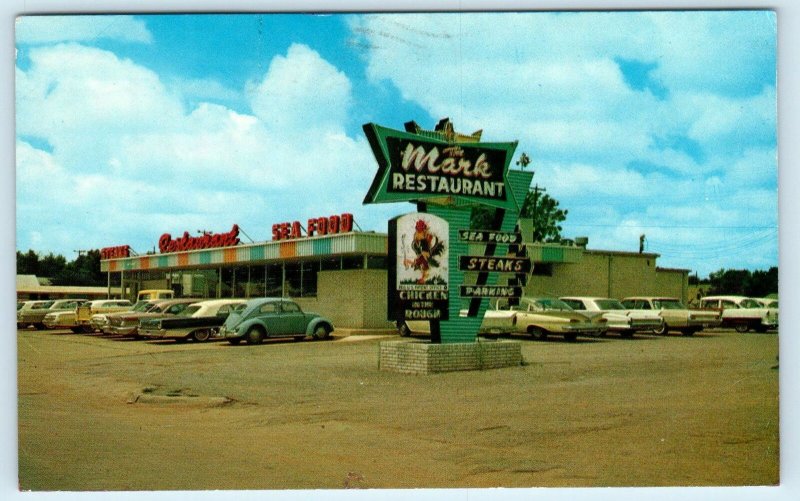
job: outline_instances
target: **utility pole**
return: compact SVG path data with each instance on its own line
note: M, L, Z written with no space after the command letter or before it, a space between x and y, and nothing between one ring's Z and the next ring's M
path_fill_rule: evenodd
M534 235L532 235L532 241L536 241L535 240L536 225L542 221L537 222L537 217L536 217L539 198L539 192L541 191L543 194L547 190L543 187L539 187L537 182L533 189L533 204L532 209L531 216L534 222L533 229Z
M641 234L639 238L639 251L640 255L644 250L645 234Z

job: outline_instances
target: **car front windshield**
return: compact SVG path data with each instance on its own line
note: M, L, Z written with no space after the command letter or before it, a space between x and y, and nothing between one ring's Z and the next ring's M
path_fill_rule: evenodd
M660 300L654 300L653 302L656 308L659 308L667 310L674 310L687 309L679 300L675 299L662 299Z
M147 311L154 306L153 303L152 303L145 301L139 301L133 306L132 311L141 312L145 312Z
M597 306L602 310L622 310L626 309L622 303L617 300L611 299L601 299L596 301Z

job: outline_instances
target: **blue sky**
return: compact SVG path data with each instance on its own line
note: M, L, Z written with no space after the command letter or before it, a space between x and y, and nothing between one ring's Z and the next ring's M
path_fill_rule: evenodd
M659 266L686 268L703 276L721 268L765 269L778 264L778 188L776 114L776 16L770 11L669 12L205 15L21 17L17 22L16 102L17 248L75 256L73 250L128 244L141 254L155 247L161 234L204 229L222 233L237 223L256 241L269 240L273 223L351 211L363 230L385 231L388 217L411 210L408 204L362 206L361 202L377 169L361 127L366 121L400 129L409 119L431 128L440 117L450 117L459 131L484 130L484 141L519 141L517 152L531 157L535 183L569 210L564 237L589 236L589 248L637 251L640 234L646 234L646 251L660 253Z

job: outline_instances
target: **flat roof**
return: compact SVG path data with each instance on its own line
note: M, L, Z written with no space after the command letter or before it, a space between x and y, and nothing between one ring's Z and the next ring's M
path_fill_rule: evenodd
M351 232L320 236L245 244L233 246L165 253L101 260L101 271L106 272L203 268L221 265L253 264L262 264L312 258L335 257L353 255L388 255L388 235L384 233L368 232Z

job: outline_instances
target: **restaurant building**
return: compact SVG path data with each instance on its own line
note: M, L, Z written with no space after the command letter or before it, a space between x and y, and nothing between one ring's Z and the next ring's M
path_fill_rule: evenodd
M224 234L174 238L164 234L159 241L161 253L135 256L127 246L102 249L101 270L107 273L109 288L121 288L124 297L134 297L139 290L168 288L181 297L215 298L292 297L304 309L328 316L338 327L376 329L392 327L387 320L387 274L388 237L386 233L355 231L351 228L352 215L310 220L304 229L298 222L273 225L273 241L246 244L238 242L238 227ZM526 250L534 265L525 288L525 295L536 296L586 295L621 298L632 295L663 295L687 299L688 271L655 267L658 254L595 250L579 245L546 244L526 242Z

